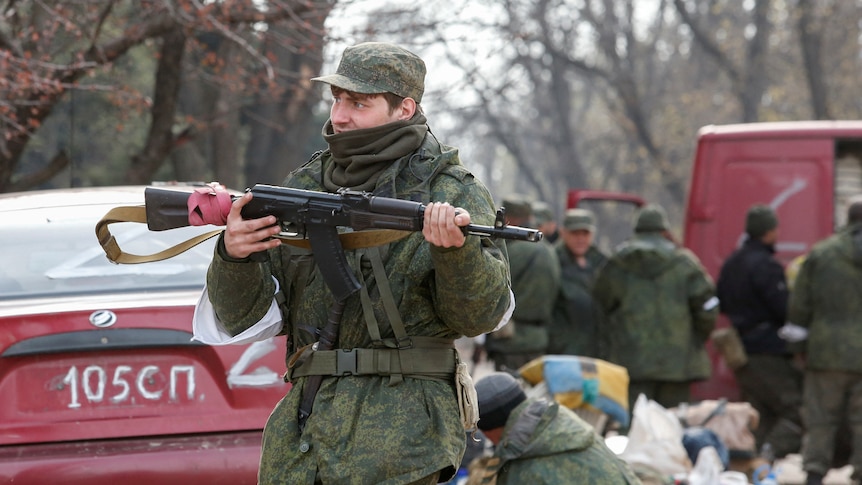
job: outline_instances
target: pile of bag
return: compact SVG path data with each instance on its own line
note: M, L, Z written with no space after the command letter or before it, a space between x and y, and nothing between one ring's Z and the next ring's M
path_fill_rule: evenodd
M546 355L535 359L519 369L520 376L529 384L536 387L562 405L572 410L589 409L601 412L624 427L628 427L629 423L628 394L629 376L626 368L600 359L569 355Z
M754 450L754 438L752 432L758 421L758 413L747 403L730 403L725 400L709 401L668 409L640 394L636 401L626 447L619 456L629 464L644 483L665 483L668 477L674 477L677 481L694 485L732 485L749 483L746 474L728 470L731 447Z

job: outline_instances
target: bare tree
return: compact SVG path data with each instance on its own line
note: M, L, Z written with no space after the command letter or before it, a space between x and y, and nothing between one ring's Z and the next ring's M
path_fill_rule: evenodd
M813 115L814 119L830 119L828 92L822 61L825 22L834 12L832 7L818 9L816 4L810 0L798 0L797 7L797 24L805 74L809 90Z
M147 182L177 147L211 130L216 134L213 149L222 161L216 171L225 178L238 171L240 150L227 134L236 134L240 104L232 101L259 92L285 92L282 80L290 69L275 65L262 46L290 41L295 43L284 47L320 60L322 25L335 0L258 1L250 0L204 3L193 0L136 2L124 4L109 0L89 2L60 0L49 3L35 1L7 3L2 12L5 23L0 26L0 125L3 135L0 139L0 192L25 189L63 169L61 162L37 169L48 174L18 174L22 156L30 141L58 105L71 91L101 91L127 102L144 103L149 107L150 130L140 149L130 159L125 173L127 182ZM152 54L158 60L151 98L117 83L96 84L89 80L91 75L117 67L118 61L153 44L159 46ZM222 86L222 96L208 118L185 119L177 109L181 84L191 79ZM227 62L210 46L226 43L243 53ZM311 34L288 37L275 35L280 29ZM298 110L311 114L308 105L300 103ZM283 117L272 123L283 123Z
M759 111L764 93L770 82L768 64L769 57L767 48L772 27L768 15L771 5L771 0L754 0L750 18L740 18L736 16L740 10L738 2L716 2L706 3L689 0L674 0L674 6L681 19L691 30L694 39L706 56L710 57L730 80L733 92L739 103L743 122L759 121ZM731 41L736 37L746 40L741 46L738 42ZM742 25L742 30L732 30L733 25ZM740 46L744 50L741 56L739 51ZM734 60L741 57L740 61Z

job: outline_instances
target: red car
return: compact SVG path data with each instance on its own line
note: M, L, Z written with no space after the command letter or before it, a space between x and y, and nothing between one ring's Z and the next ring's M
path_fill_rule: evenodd
M201 293L215 238L176 257L159 262L129 265L111 265L95 237L95 224L113 207L143 204L144 187L104 187L0 194L0 413L0 483L33 484L231 484L256 483L262 429L272 409L290 388L283 380L284 341L271 339L247 345L213 347L192 340L192 313ZM214 227L190 227L161 232L149 232L145 224L123 223L109 226L123 251L136 254L153 254Z

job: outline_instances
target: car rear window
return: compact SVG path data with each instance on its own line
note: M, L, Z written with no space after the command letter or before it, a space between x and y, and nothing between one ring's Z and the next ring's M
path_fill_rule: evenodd
M95 235L95 225L112 207L135 204L113 204L23 209L2 213L3 229L0 233L0 299L70 295L84 295L110 292L171 290L203 287L205 274L213 253L215 237L177 256L163 261L140 264L113 264L108 260ZM144 223L117 223L108 226L123 252L142 255L156 253L205 232L217 229L213 226L179 228L160 232L149 231Z

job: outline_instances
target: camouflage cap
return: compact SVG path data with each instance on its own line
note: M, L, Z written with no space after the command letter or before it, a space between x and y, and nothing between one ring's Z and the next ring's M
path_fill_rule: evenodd
M750 237L755 239L759 239L771 230L778 226L778 219L774 210L767 205L755 204L749 208L746 215L745 230Z
M311 80L326 83L348 91L365 94L373 94L389 92L405 98L412 98L419 104L424 93L425 63L419 57L403 48L393 44L378 42L366 42L345 48L335 74L312 78Z
M569 231L584 230L591 232L595 232L595 217L592 211L580 208L573 208L567 210L564 216L563 225L564 229Z
M650 204L639 210L636 217L634 232L659 232L669 230L669 225L666 213L661 206Z
M532 205L530 201L526 196L519 194L512 194L504 198L503 205L506 215L511 218L530 218L532 215Z
M547 203L540 201L534 201L532 204L532 213L536 224L540 225L554 220L554 214L551 208Z

